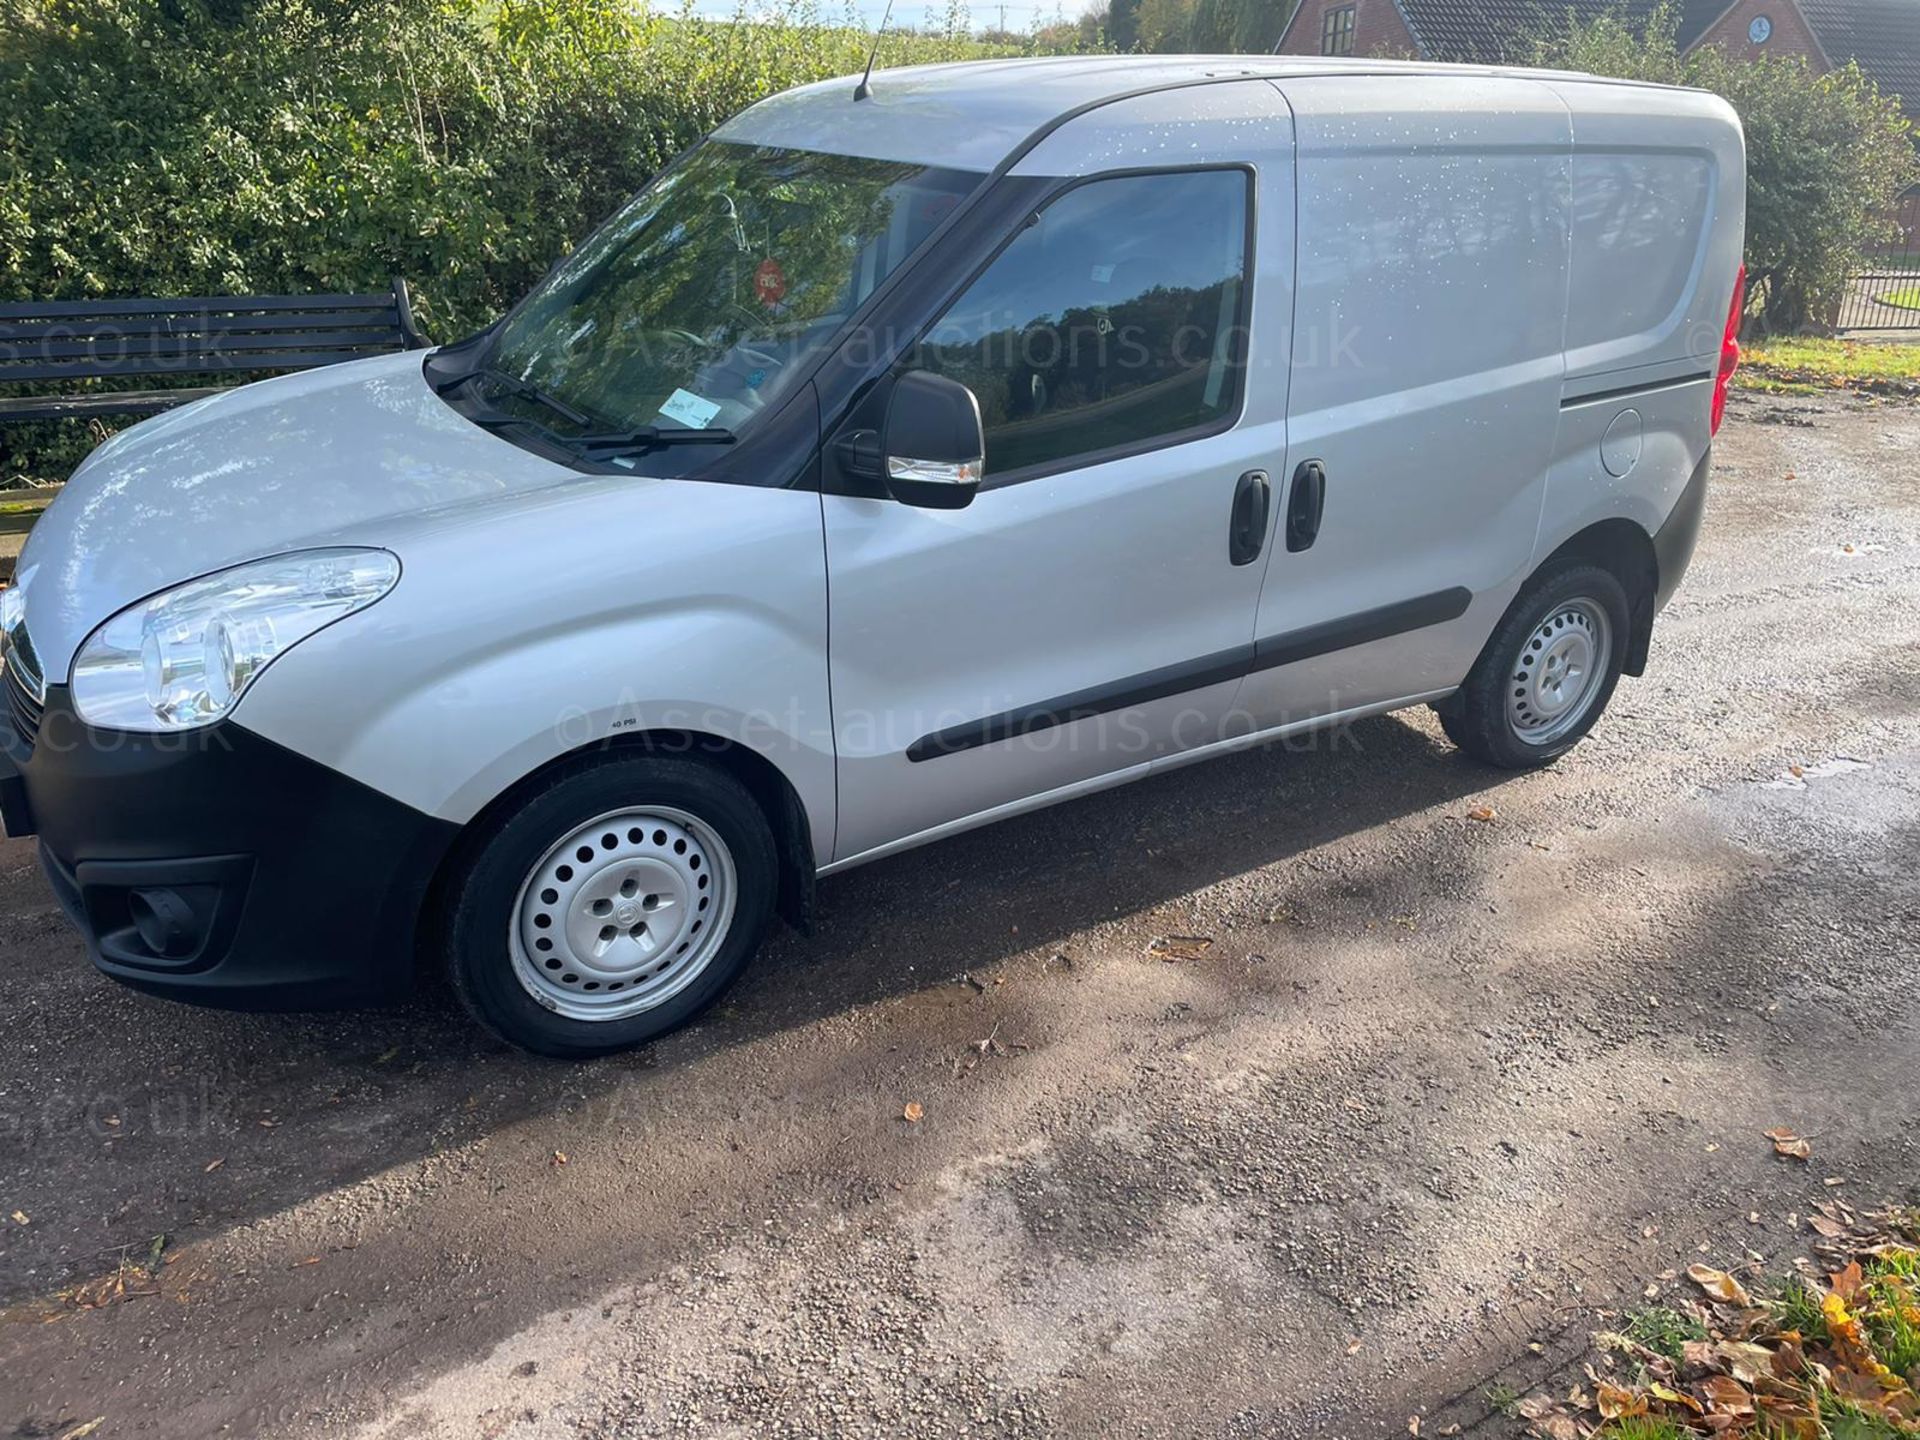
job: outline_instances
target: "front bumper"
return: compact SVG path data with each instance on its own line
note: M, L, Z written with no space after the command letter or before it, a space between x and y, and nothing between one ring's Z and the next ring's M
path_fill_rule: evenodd
M64 687L50 688L42 715L0 705L0 803L9 835L38 834L42 861L61 905L82 932L96 966L115 979L170 998L237 1008L308 1009L376 1002L402 993L412 981L417 933L428 889L458 830L228 722L177 735L143 735L95 730L79 721Z

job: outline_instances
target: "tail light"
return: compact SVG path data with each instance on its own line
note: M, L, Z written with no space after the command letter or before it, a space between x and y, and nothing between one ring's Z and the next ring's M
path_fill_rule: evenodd
M1712 396L1710 420L1710 434L1716 434L1723 421L1729 384L1738 367L1740 358L1739 335L1745 304L1745 268L1743 263L1737 274L1722 344Z

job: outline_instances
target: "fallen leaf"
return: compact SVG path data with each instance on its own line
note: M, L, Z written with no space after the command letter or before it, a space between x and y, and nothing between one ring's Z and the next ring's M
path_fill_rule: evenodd
M1764 1136L1772 1142L1777 1155L1806 1161L1810 1158L1811 1150L1810 1142L1789 1130L1782 1128L1764 1132Z
M1714 1299L1745 1308L1752 1305L1751 1299L1738 1280L1727 1273L1702 1264L1696 1264L1689 1267L1686 1273L1690 1279Z
M1468 810L1466 819L1480 823L1492 823L1497 819L1497 813L1495 808L1489 805L1481 805Z
M916 1101L906 1104L902 1113L902 1118L909 1123L919 1123L924 1117L925 1111L921 1103Z
M1603 1419L1610 1420L1646 1415L1648 1410L1648 1401L1645 1395L1608 1382L1602 1382L1597 1391L1597 1406Z
M65 1431L59 1436L57 1440L85 1440L85 1437L93 1435L107 1418L103 1415L73 1427Z
M555 1167L561 1167L567 1165L570 1159L567 1153L556 1149L552 1153L550 1163Z
M1762 1344L1740 1341L1722 1341L1715 1345L1713 1352L1716 1358L1722 1362L1733 1377L1744 1384L1753 1385L1762 1378L1773 1375L1774 1352Z
M1691 1396L1656 1382L1648 1384L1648 1392L1651 1397L1667 1403L1680 1405L1696 1414L1704 1414L1704 1407L1700 1401Z
M1358 1354L1362 1348L1362 1342L1359 1340L1355 1340L1346 1348L1345 1355L1352 1356Z
M1846 1234L1848 1228L1842 1223L1817 1214L1811 1214L1806 1218L1809 1227L1825 1238L1838 1238Z
M223 1167L226 1162L223 1156L212 1160L203 1169L203 1173L209 1174Z
M1195 960L1201 958L1211 947L1214 942L1211 937L1183 936L1157 936L1148 943L1147 950L1148 955L1165 960Z
M1864 1274L1861 1266L1857 1260L1851 1262L1842 1270L1829 1276L1829 1282L1832 1292L1845 1301L1852 1302L1858 1295L1864 1280Z
M1420 1419L1418 1415L1414 1415L1409 1418L1407 1430L1410 1435L1417 1437L1420 1433Z
M1751 1415L1755 1409L1752 1396L1745 1386L1728 1376L1714 1375L1700 1382L1699 1390L1709 1410L1732 1416Z
M22 1210L16 1209L11 1214L11 1219L17 1224L24 1226L30 1224L30 1218L28 1214Z
M293 1263L289 1268L302 1268L312 1266L321 1263L321 1257L317 1256L310 1256Z

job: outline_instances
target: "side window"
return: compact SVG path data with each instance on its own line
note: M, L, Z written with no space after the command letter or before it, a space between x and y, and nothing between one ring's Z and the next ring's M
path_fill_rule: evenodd
M959 379L977 394L985 427L987 477L1125 448L1139 448L1231 422L1239 406L1245 338L1238 333L1246 282L1250 175L1241 169L1224 169L1113 177L1077 185L1039 212L919 341L908 364Z

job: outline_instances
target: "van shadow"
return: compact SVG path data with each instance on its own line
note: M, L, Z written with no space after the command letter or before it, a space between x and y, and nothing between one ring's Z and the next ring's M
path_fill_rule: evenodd
M963 835L821 882L815 936L779 931L719 1012L658 1049L576 1066L531 1058L480 1035L438 986L392 1010L319 1015L244 1015L198 1010L135 995L92 972L20 841L0 849L0 1023L0 1198L31 1217L0 1252L0 1304L47 1295L145 1253L156 1235L176 1243L204 1238L539 1116L567 1113L663 1062L691 1070L730 1048L856 1007L920 991L1039 947L1069 948L1076 933L1420 811L1453 805L1501 780L1403 718L1388 716L1215 760Z

